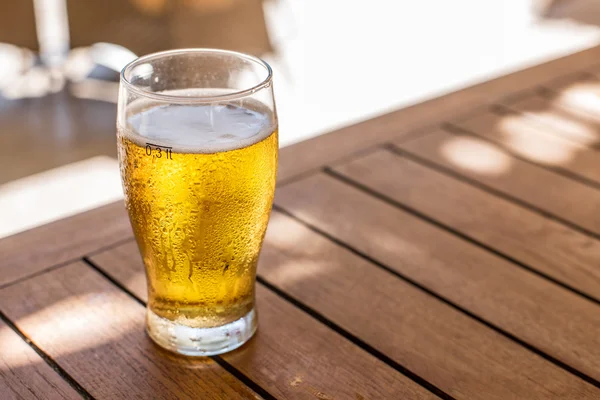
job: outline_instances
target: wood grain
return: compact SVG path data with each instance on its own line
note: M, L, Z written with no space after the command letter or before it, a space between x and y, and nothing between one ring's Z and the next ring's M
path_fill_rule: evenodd
M523 263L600 301L600 242L502 198L408 159L384 150L379 150L337 167L335 171L423 214L489 247L497 250Z
M276 203L308 223L313 225L437 293L476 315L499 327L568 365L600 381L600 337L596 334L600 329L600 306L552 283L416 217L331 177L320 174L283 187L277 194Z
M427 391L323 325L262 286L257 285L257 305L259 312L259 332L249 343L240 349L222 357L276 397L286 398L327 399L385 399L390 398L423 399L436 398ZM146 288L136 284L137 276L143 276L143 265L135 243L131 242L90 257L92 261L142 299L147 299Z
M582 69L597 64L600 57L600 46L590 49L485 82L430 100L383 115L364 122L337 130L310 140L281 149L281 154L277 181L284 182L345 157L353 153L408 133L443 122L447 119L484 104L488 104L510 94L531 89L556 79L572 72L575 66Z
M478 182L488 187L524 202L596 234L600 234L600 214L597 209L600 204L600 191L586 185L543 168L518 159L504 151L498 146L486 141L467 135L458 135L443 131L436 131L423 137L406 143L396 142L396 146Z
M79 399L82 397L48 365L42 359L25 341L0 319L0 398L4 400L23 399L55 400L62 399Z
M87 253L112 244L133 236L122 200L93 210L64 219L21 233L0 240L0 253L2 257L0 276L0 286L2 286L55 265L72 260Z
M540 127L522 114L505 109L500 112L486 112L470 118L453 122L455 126L485 138L497 144L522 158L538 164L566 171L588 180L600 183L600 152L579 143L564 138L559 134L549 133L558 131L561 127Z
M257 398L254 393L213 361L204 359L189 359L173 356L154 345L144 334L145 311L143 307L82 262L76 262L0 290L0 306L3 312L35 343L49 355L93 396L97 398L116 399L148 398L157 399L186 399L244 399Z
M514 101L507 101L501 102L502 105L519 112L530 118L529 122L545 132L566 138L585 146L590 147L598 147L600 144L600 116L596 116L588 112L577 107L571 107L567 104L562 104L551 97L547 96L543 96L537 93L532 93L531 95Z

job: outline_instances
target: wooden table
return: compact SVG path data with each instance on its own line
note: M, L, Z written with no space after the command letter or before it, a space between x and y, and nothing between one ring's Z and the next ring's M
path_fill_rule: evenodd
M121 202L0 240L0 398L197 399L276 398L329 399L600 399L600 114L600 52L597 48L365 122L282 150L278 192L260 262L257 289L260 330L243 348L219 357L188 359L171 355L152 344L143 331L146 294L143 267Z

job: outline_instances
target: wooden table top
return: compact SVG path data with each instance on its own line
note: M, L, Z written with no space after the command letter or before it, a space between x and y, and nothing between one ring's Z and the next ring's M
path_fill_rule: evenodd
M278 191L259 266L257 289L260 330L250 342L234 352L201 360L178 357L156 347L144 334L145 284L143 266L121 201L3 239L0 244L0 398L195 399L488 399L600 399L600 84L599 47L368 121L282 150Z

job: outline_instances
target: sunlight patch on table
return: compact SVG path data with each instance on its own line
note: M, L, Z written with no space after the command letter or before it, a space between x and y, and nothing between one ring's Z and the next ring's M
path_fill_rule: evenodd
M286 261L277 265L268 275L268 280L272 282L276 282L280 285L286 286L299 283L306 280L315 279L326 270L330 274L333 266L321 262L316 258L296 258L294 259L286 258ZM277 251L274 247L264 251Z
M511 167L511 161L509 156L502 152L492 145L482 140L466 137L455 137L445 142L441 148L441 154L449 161L453 164L465 170L472 171L484 175L498 176L508 172Z
M515 116L510 115L501 119L498 125L498 130L503 133L502 142L516 153L530 160L546 164L555 165L563 165L568 163L574 158L578 145L561 138L554 137L550 134L544 137L542 132L538 134L529 130L523 130L529 123L526 119L527 117L521 115Z
M286 284L291 284L295 283L318 276L326 268L330 268L330 265L326 265L320 261L322 257L319 253L319 248L311 248L311 251L306 251L306 245L302 245L309 237L307 228L293 221L288 217L274 211L271 218L265 239L263 253L278 253L286 261L279 264L269 274L269 280L275 282Z
M294 223L290 217L286 216L279 212L274 211L271 216L266 235L265 242L268 242L274 245L284 245L291 243L299 244L308 235L305 227L298 223Z
M12 369L40 362L40 359L36 357L31 357L31 353L23 350L23 346L24 344L23 339L14 332L7 326L5 325L0 328L0 371Z
M600 113L600 83L584 82L586 83L576 83L562 90L555 100L556 103L569 105L569 106L582 108L593 113Z
M585 145L593 145L598 139L598 134L594 128L589 124L573 119L574 117L569 118L553 112L530 112L526 113L532 118L542 121L554 131L561 132L561 134L570 139Z

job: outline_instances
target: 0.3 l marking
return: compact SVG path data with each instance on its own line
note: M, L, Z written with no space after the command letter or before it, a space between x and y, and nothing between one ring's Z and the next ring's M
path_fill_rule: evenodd
M172 147L166 146L158 145L151 143L146 142L146 156L152 156L156 158L164 158L172 160Z

